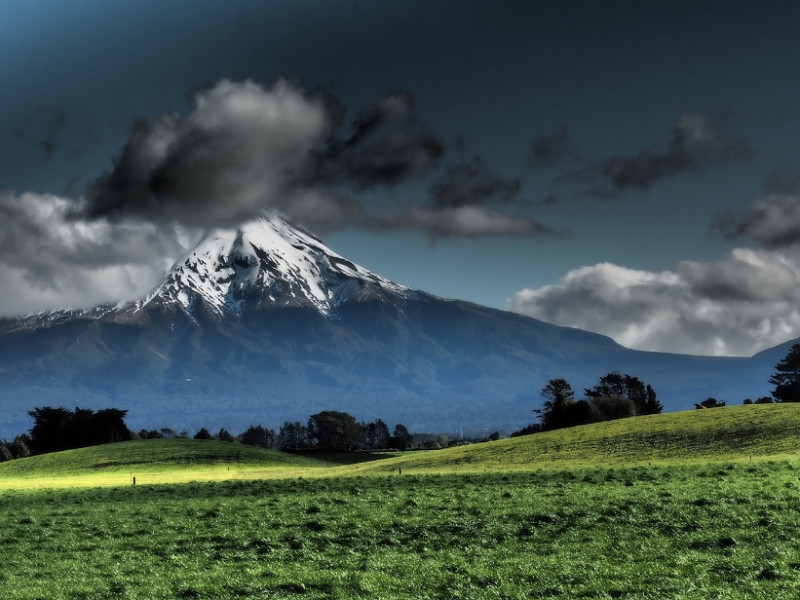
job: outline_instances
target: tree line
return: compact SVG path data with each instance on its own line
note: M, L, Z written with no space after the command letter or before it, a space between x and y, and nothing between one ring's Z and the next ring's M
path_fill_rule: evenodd
M408 449L411 445L413 436L403 424L397 423L392 431L382 419L366 422L360 422L352 415L346 412L328 410L311 415L305 424L299 421L285 421L278 431L258 425L252 426L235 438L223 430L216 436L212 436L206 429L201 429L194 437L198 439L207 439L215 437L224 441L232 441L236 439L245 444L288 451L317 450L351 451L360 450Z
M236 437L223 428L213 436L206 428L202 428L194 435L194 439L214 439L274 449L295 451L306 450L332 450L336 451L406 449L412 445L412 435L403 424L396 424L392 431L382 419L361 423L348 413L337 411L323 411L310 416L306 423L286 421L277 432L261 425L251 426ZM73 410L44 406L28 412L34 422L28 434L18 435L13 442L0 441L0 462L40 454L136 439L188 437L186 433L178 433L168 428L135 432L129 429L124 421L127 411L114 408L108 408L96 411L78 407Z

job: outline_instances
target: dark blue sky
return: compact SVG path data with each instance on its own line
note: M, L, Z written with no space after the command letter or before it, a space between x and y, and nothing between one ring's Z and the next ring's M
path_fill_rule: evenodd
M410 117L387 125L390 137L376 138L357 155L336 154L330 144L325 169L302 180L302 192L321 192L324 199L347 198L354 210L312 222L327 245L385 277L438 294L516 310L547 320L604 332L628 346L676 351L741 355L800 335L798 258L800 167L800 88L795 71L800 59L800 6L792 2L636 2L315 1L137 2L6 0L0 7L0 72L4 77L0 116L0 252L0 309L4 314L133 295L154 282L170 252L180 255L180 242L166 241L150 263L140 250L128 261L117 251L115 261L92 260L92 240L79 221L53 217L92 198L86 188L113 169L137 122L173 113L190 120L199 97L225 79L238 85L248 79L269 92L282 77L307 98L322 88L339 103L325 115L339 118L331 132L343 144L384 98L412 99ZM363 162L380 144L406 135L437 150L398 179L363 182ZM165 215L143 214L130 197L103 227L137 227L151 219L163 234ZM179 202L169 216L192 213L192 205ZM291 193L279 208L296 215ZM38 240L19 241L24 231ZM49 265L46 256L63 257Z

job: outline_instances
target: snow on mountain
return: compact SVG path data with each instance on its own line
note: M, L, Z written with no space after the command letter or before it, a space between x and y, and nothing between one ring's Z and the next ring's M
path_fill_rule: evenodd
M263 213L255 219L239 227L211 229L184 258L176 262L160 285L142 299L86 309L68 309L34 314L18 319L7 319L0 323L0 332L32 330L49 327L76 319L105 320L120 322L139 322L150 310L177 309L193 319L197 310L216 318L222 318L227 315L240 316L246 311L283 307L311 308L327 317L335 317L339 306L349 300L382 300L390 303L410 297L415 293L403 286L381 277L346 259L327 247L317 238L291 225L278 215Z
M136 302L129 309L140 310L151 305L177 305L190 314L201 304L208 312L221 316L227 313L240 314L246 309L280 307L309 307L330 316L340 304L350 299L385 298L406 294L408 289L378 276L336 254L315 237L291 226L278 216L263 214L257 219L237 228L211 230L183 261L177 262L163 283L144 299Z

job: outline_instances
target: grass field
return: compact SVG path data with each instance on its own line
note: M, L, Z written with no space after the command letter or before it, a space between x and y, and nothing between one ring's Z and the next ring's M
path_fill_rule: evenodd
M213 598L468 598L727 599L800 597L800 457L796 451L799 411L789 405L736 407L619 422L459 448L403 456L340 466L338 456L299 457L222 443L153 439L0 464L0 599ZM147 473L134 487L131 472Z
M401 469L405 472L468 472L526 470L541 468L562 468L617 465L680 464L691 462L726 461L748 461L765 457L794 457L800 448L800 404L772 404L768 405L747 405L637 417L553 431L472 446L463 446L432 453L410 453L405 456L384 462L366 463L356 470L361 473L384 472Z
M138 485L222 480L291 477L322 475L334 467L393 456L389 454L355 453L314 453L310 457L238 444L211 440L171 439L153 439L132 441L41 455L0 464L0 489L115 486L132 485L134 476Z

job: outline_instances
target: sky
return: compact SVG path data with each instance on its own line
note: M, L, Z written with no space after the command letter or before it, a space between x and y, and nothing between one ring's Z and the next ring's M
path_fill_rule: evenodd
M748 355L800 336L800 79L799 3L777 1L575 1L259 0L195 1L4 0L0 13L0 316L134 299L152 289L208 227L238 225L265 210L278 210L344 256L389 279L417 289L605 334L630 348L691 354Z

